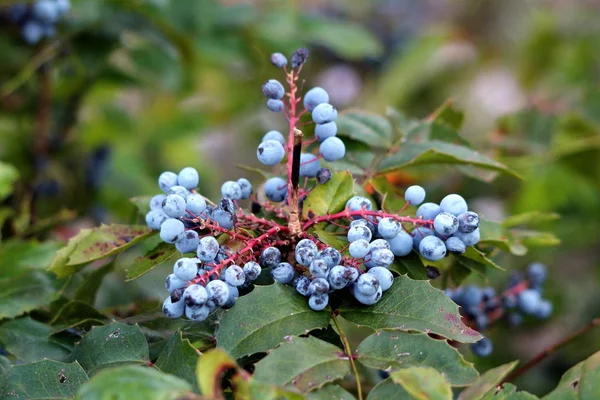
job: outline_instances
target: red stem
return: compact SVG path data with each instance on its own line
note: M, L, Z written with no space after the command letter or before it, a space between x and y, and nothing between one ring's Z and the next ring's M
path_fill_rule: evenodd
M312 226L322 222L331 222L332 220L343 219L351 219L356 216L362 217L364 218L369 216L386 217L394 219L400 222L407 222L416 225L430 226L433 224L433 220L424 220L421 218L414 218L387 213L383 211L360 210L352 211L348 209L340 212L339 213L315 217L305 222L302 228L305 231Z

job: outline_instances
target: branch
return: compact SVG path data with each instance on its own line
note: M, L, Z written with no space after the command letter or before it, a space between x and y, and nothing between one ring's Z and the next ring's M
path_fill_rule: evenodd
M312 226L324 222L329 222L340 219L351 219L356 216L365 218L370 216L386 218L385 217L394 219L402 223L405 222L415 225L430 226L433 224L433 220L424 220L421 218L415 218L403 216L395 214L387 213L383 211L373 211L364 209L362 210L351 211L347 208L346 210L333 214L315 217L306 221L302 227L302 230L305 231Z
M600 317L594 319L578 331L568 336L560 341L545 349L532 359L510 374L502 381L500 385L504 383L512 381L516 379L550 355L559 349L565 346L582 335L593 329L600 324Z

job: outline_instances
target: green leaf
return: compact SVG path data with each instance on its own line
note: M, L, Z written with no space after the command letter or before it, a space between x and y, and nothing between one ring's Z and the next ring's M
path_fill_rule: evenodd
M577 364L564 373L557 386L553 391L543 398L543 400L559 400L593 399L597 398L600 391L600 352L597 352L585 360Z
M424 142L409 142L402 145L399 151L387 158L381 163L379 172L385 172L411 166L439 164L444 165L468 165L501 172L520 178L518 174L501 163L471 149L466 147L436 140Z
M310 218L338 212L344 209L345 204L354 195L353 186L353 179L351 174L346 171L341 171L333 174L332 178L325 184L319 185L310 192L304 201L302 214L303 218Z
M88 381L88 377L85 372L77 362L67 364L50 360L44 360L35 363L12 366L4 386L0 391L0 398L7 399L26 399L30 400L43 399L72 399L81 385Z
M221 382L225 373L231 370L239 371L239 367L227 352L219 348L215 348L204 353L198 361L196 369L196 377L200 391L203 395L210 399L217 398L221 393Z
M306 400L333 400L331 399L340 400L356 400L356 398L350 393L341 387L337 385L328 384L315 391L312 391L306 394Z
M93 373L98 371L99 369L125 363L136 363L140 364L145 363L149 360L149 353L147 341L144 335L138 326L130 326L116 322L103 326L95 326L80 342L75 348L70 358L72 360L77 360L88 373Z
M72 350L72 346L68 343L61 340L55 337L51 336L52 330L50 326L34 320L28 316L21 318L12 320L0 325L0 342L7 351L18 359L29 363L41 360L45 358L61 361L65 360Z
M342 305L339 310L341 316L355 324L367 326L377 330L381 329L414 330L429 333L435 333L458 342L472 343L481 339L481 335L477 332L463 324L458 310L458 306L447 297L444 292L431 286L427 281L412 280L406 276L398 276L391 287L375 305L366 307L355 303Z
M251 379L249 383L249 399L272 400L304 400L305 398L303 395L272 385L267 384Z
M146 214L150 211L150 207L149 203L153 196L136 196L138 197L133 197L128 200L135 205L141 215L145 215Z
M461 354L444 340L435 340L425 334L412 334L395 331L379 331L369 336L360 343L357 349L358 359L362 364L372 368L384 370L395 370L419 366L431 367L442 373L453 386L466 386L475 380L479 375L471 363L466 362Z
M402 369L391 373L390 376L394 382L401 384L405 390L417 400L452 400L452 390L449 384L439 372L432 368L426 367L410 367L412 368Z
M351 138L352 139L366 144L373 148L389 149L392 145L393 131L392 126L388 119L380 115L371 112L354 109L342 112L336 121L338 128L338 135Z
M178 377L188 382L192 383L195 388L197 384L195 371L200 354L191 344L189 340L182 338L182 334L179 330L171 336L163 350L160 354L155 364L161 371Z
M394 271L400 274L408 274L409 277L416 280L428 280L427 272L425 266L416 252L412 252L406 256L402 257L396 257L393 264L390 266L390 270Z
M489 392L493 390L515 367L518 363L518 360L489 370L482 375L471 385L467 388L459 395L458 400L479 400Z
M115 255L123 251L137 243L156 233L146 226L136 225L124 225L114 224L112 225L104 225L91 229L86 229L82 230L74 237L70 239L66 247L58 252L50 268L57 276L62 277L70 275L82 268L84 264L113 255Z
M302 28L302 33L303 39L311 43L320 45L326 47L345 59L361 59L367 57L376 57L382 54L383 50L382 46L372 34L361 25L348 22L349 21L337 22L330 19L317 19L306 24Z
M6 278L0 278L0 319L5 318L13 318L27 312L48 304L56 297L56 283L51 277L44 273L37 271L28 271L17 276Z
M347 357L340 348L319 339L310 336L305 338L291 337L277 348L273 350L264 358L255 365L254 379L260 381L284 387L293 386L303 392L307 392L318 388L325 384L342 378L350 372L350 364Z
M415 400L401 385L395 383L390 377L384 380L379 383L370 391L366 400Z
M109 318L100 312L88 303L76 300L60 299L64 301L55 305L59 307L49 324L53 327L53 334L70 328L77 327L88 329L95 325L103 325L107 320Z
M174 376L162 373L155 369L146 367L129 365L104 370L95 375L90 381L83 385L77 393L77 400L122 400L141 399L164 400L174 400L182 398L192 390L191 385L183 380Z
M528 212L519 214L508 217L502 222L502 225L507 228L511 228L516 227L522 225L534 225L545 222L559 219L560 215L556 213L549 213L537 211Z
M529 393L522 391L519 392L515 386L509 383L505 383L500 390L496 389L488 392L481 400L538 400L538 397Z
M464 121L464 112L456 108L452 99L448 99L439 108L434 111L428 119L437 123L445 125L454 130L460 130Z
M474 247L467 247L466 251L461 255L457 257L461 262L470 268L473 262L483 265L485 267L489 267L503 271L505 270L499 266L491 260L483 253L479 250Z
M176 247L171 244L162 242L144 255L136 257L131 267L126 270L127 275L126 280L127 281L133 280L143 275L162 263L167 261L177 254Z
M97 292L100 287L105 276L109 273L113 271L115 262L110 262L97 268L85 275L83 283L78 287L74 296L74 299L89 304L94 304Z
M14 184L19 178L19 171L12 165L5 162L0 161L0 201L4 200L6 197L12 193Z
M2 243L0 247L0 271L2 271L2 278L19 275L28 269L43 270L48 268L52 259L61 246L59 242L49 241L40 243L34 240L29 241L17 240L10 240Z
M480 244L486 244L509 252L515 255L521 256L526 254L528 250L526 247L516 241L511 231L504 227L501 223L480 219L480 231L481 235Z
M269 286L256 286L250 294L240 297L233 308L227 311L220 323L216 334L217 344L225 349L235 358L269 350L275 347L289 336L302 334L314 329L325 328L329 322L329 315L328 311L315 312L308 307L306 298L296 293L295 289L276 283ZM252 318L247 317L252 314Z

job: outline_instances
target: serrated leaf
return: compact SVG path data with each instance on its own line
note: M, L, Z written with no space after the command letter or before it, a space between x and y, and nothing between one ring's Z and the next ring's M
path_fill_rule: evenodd
M215 348L204 353L198 361L196 368L196 377L198 384L201 393L208 398L219 398L221 390L221 382L225 373L230 370L240 370L235 361L227 352L220 348Z
M557 386L554 390L543 398L543 400L559 400L593 399L597 398L600 391L600 352L597 352L587 359L570 368L562 377Z
M82 268L84 264L113 255L115 255L123 251L137 243L156 233L149 228L141 225L124 225L114 224L112 225L104 225L91 229L86 229L82 230L74 237L70 239L66 247L58 252L50 268L57 276L62 277L70 275Z
M356 398L350 393L338 385L328 384L317 390L309 392L305 396L306 400L333 400L331 399L340 400L356 400Z
M303 218L310 218L338 212L344 209L345 204L354 195L353 186L354 185L352 175L347 171L341 171L333 174L332 178L325 184L319 185L310 192L304 201L302 213Z
M458 400L478 400L494 389L515 367L518 363L518 360L489 370L482 375L459 395Z
M138 326L131 326L114 322L108 325L93 327L91 331L85 335L75 349L70 357L71 360L77 360L88 373L92 373L96 372L100 369L125 363L131 363L142 364L147 362L149 358L148 344L144 335Z
M183 380L174 376L162 373L154 368L130 365L112 368L101 371L80 388L75 399L82 400L121 400L142 399L165 400L174 400L182 398L192 390L191 385Z
M538 397L529 393L522 391L517 391L517 388L513 385L509 383L503 384L501 389L488 392L481 400L538 400Z
M176 246L162 242L144 255L136 257L131 267L126 270L127 275L126 280L127 281L133 280L143 275L162 263L167 261L177 254Z
M141 215L143 215L147 214L150 210L150 205L149 203L153 196L137 196L129 199L130 202L133 203L138 210Z
M392 145L393 131L390 121L386 118L378 114L366 111L358 110L349 110L341 113L336 121L339 136L348 137L354 140L364 143L373 148L389 149Z
M466 386L477 378L478 374L471 363L466 362L461 354L444 340L435 340L425 334L412 334L395 331L380 331L371 335L362 341L357 348L358 360L363 364L372 368L386 370L395 370L419 366L431 367L442 373L453 386Z
M519 174L509 168L503 164L488 157L478 152L466 147L436 140L432 140L425 142L412 142L404 143L397 152L384 160L380 165L379 172L385 172L410 166L427 165L469 165L481 168L502 172L520 178Z
M375 305L366 307L355 303L342 305L339 310L341 316L355 324L367 326L377 330L381 329L414 330L429 333L434 333L459 342L471 343L481 339L481 335L477 332L463 324L458 310L458 306L447 297L443 291L434 288L426 281L413 280L406 276L400 276L395 278L392 286Z
M29 363L41 360L45 358L61 361L65 360L72 350L72 345L64 341L52 336L52 329L50 326L34 320L28 316L6 322L0 326L0 342L7 351L18 359Z
M537 211L532 211L507 217L502 223L502 227L511 228L522 225L533 225L545 222L559 219L560 215L556 213L548 213Z
M303 392L307 392L318 388L323 385L341 378L350 373L350 364L346 355L341 349L325 341L310 336L305 338L291 337L261 360L255 366L254 378L259 381L284 387L293 386Z
M17 276L10 277L5 279L0 278L0 319L7 318L13 318L27 312L48 304L56 297L57 292L56 287L56 283L51 277L44 273L37 271L28 271Z
M402 369L391 373L390 376L394 382L398 383L414 398L418 400L452 400L452 390L449 383L445 379L439 372L432 368L426 367L410 367L412 368Z
M390 378L388 378L378 383L369 393L366 400L415 400L401 385L397 384Z
M0 201L4 200L6 197L12 193L14 184L19 178L19 172L16 167L8 163L0 161Z
M39 399L72 399L81 385L88 381L88 376L77 362L68 364L50 360L44 360L35 363L12 366L6 379L4 387L0 391L0 398L9 399L9 398L34 400Z
M288 336L303 334L311 330L326 327L329 322L329 315L328 311L315 312L308 307L307 299L296 293L295 289L276 283L269 286L256 286L250 294L240 297L233 308L227 311L220 323L216 334L217 344L225 349L235 358L269 350L274 348ZM247 317L252 314L252 318Z
M167 342L163 350L160 354L155 364L161 371L178 377L188 382L192 383L194 387L197 387L197 383L195 371L200 354L192 345L189 340L182 338L182 334L179 330L171 336Z

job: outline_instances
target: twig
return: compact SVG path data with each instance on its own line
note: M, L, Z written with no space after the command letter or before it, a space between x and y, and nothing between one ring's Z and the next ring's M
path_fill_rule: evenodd
M350 362L351 366L356 382L358 400L363 400L362 388L360 380L360 376L357 369L348 339L337 321L335 312L332 312L332 319L336 328L340 334L340 338L344 346L344 350L348 357Z
M501 384L515 380L530 369L542 361L557 350L563 347L580 336L586 333L600 324L600 318L596 318L579 330L556 343L545 349L529 361L507 376L501 383Z

